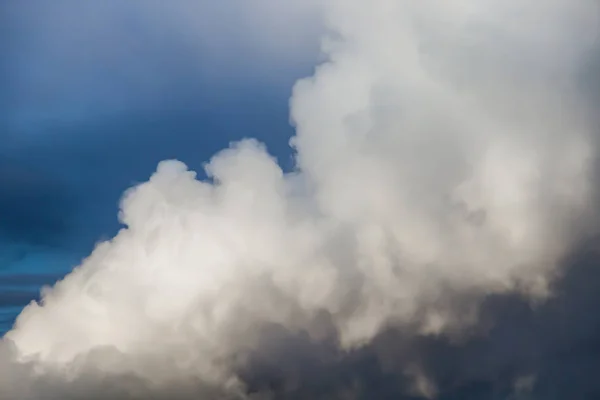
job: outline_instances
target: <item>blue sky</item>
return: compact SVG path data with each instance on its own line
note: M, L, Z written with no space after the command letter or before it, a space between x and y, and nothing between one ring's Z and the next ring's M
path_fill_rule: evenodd
M0 93L0 213L0 333L7 330L21 307L36 297L41 285L51 284L88 254L98 240L111 237L119 227L117 219L119 195L132 184L146 180L160 160L177 158L200 172L205 161L232 141L251 136L264 141L283 166L291 166L291 151L287 143L292 132L288 114L288 99L295 79L311 74L318 47L317 34L303 28L307 17L290 13L287 25L271 26L268 14L253 9L253 20L246 16L251 9L234 0L215 5L208 2L179 2L173 8L164 8L160 2L86 2L40 1L3 3L0 42L2 53L1 69L4 89ZM268 35L278 40L265 40Z

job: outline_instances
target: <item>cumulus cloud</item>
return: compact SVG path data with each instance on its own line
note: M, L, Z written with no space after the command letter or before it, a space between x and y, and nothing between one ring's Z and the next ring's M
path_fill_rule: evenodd
M208 181L201 181L179 161L163 161L149 181L130 189L122 200L120 217L126 227L111 241L100 244L86 261L22 312L13 329L4 338L0 380L6 398L37 399L50 394L60 398L193 398L319 398L362 398L369 395L369 366L376 365L385 377L374 398L404 394L413 398L438 396L443 382L427 362L424 340L457 343L486 327L485 304L492 297L515 293L528 301L545 301L572 247L593 227L591 175L595 152L589 106L579 87L579 70L597 35L596 5L586 0L534 2L485 0L442 1L332 0L319 4L330 33L322 42L327 61L294 87L290 114L297 131L292 143L296 151L296 171L285 174L261 144L249 138L217 154L206 166ZM534 371L516 371L508 392L519 396L535 385ZM323 371L307 385L297 384Z

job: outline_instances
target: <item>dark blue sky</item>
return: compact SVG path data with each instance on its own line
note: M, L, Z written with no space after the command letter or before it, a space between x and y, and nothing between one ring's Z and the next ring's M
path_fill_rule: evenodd
M261 43L249 33L258 31L243 18L247 7L239 7L237 12L228 11L239 0L229 0L221 5L199 2L195 10L197 21L183 18L192 3L184 0L169 10L157 2L90 2L37 0L29 2L4 2L0 7L0 48L2 55L0 63L0 325L0 334L9 328L17 312L36 296L41 285L53 283L88 254L98 240L112 236L118 228L117 213L120 194L133 184L147 179L161 159L177 158L200 172L204 162L230 142L245 137L255 137L265 142L285 167L291 164L291 152L287 144L292 131L288 121L288 99L295 79L310 74L318 45L315 34L288 39L292 50L282 51L283 42ZM207 24L212 18L220 18L219 24ZM270 21L256 21L263 26Z

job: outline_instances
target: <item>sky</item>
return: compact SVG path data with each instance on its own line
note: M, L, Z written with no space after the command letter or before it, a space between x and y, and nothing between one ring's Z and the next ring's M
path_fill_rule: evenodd
M461 0L460 7L442 0L255 0L94 1L36 0L0 4L0 356L0 400L83 399L279 399L534 400L593 399L600 397L597 375L600 357L598 222L598 105L600 101L600 25L595 0L550 0L543 3L518 0Z
M117 216L119 200L123 192L134 183L144 181L163 159L178 158L198 170L215 152L244 137L255 137L265 142L284 164L291 165L291 150L288 145L292 130L289 124L288 101L293 81L310 73L318 53L317 34L309 31L290 40L297 48L287 55L279 51L277 40L265 43L256 24L269 24L270 16L248 22L237 4L215 5L209 2L181 2L165 9L160 2L82 2L41 0L32 2L6 2L2 4L2 92L0 100L1 141L0 152L1 211L0 235L3 299L0 320L0 331L6 332L20 308L36 297L40 286L53 283L88 255L98 241L113 236L119 227ZM195 18L186 21L182 16L192 12ZM288 15L289 19L305 18L299 15ZM204 25L220 21L217 27Z

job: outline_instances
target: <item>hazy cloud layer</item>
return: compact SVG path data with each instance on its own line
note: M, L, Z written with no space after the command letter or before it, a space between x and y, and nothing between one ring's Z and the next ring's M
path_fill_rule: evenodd
M171 2L134 0L126 2L114 0L85 2L36 0L32 2L4 2L0 8L4 34L0 40L0 47L5 55L0 63L7 81L0 99L2 121L21 136L37 131L39 126L54 121L78 122L91 117L109 117L124 112L181 106L181 102L190 102L198 91L214 90L209 83L215 80L276 82L287 79L290 70L301 70L316 57L319 23L309 2L289 1L261 0L250 3L237 0L215 2L202 0L180 0Z

